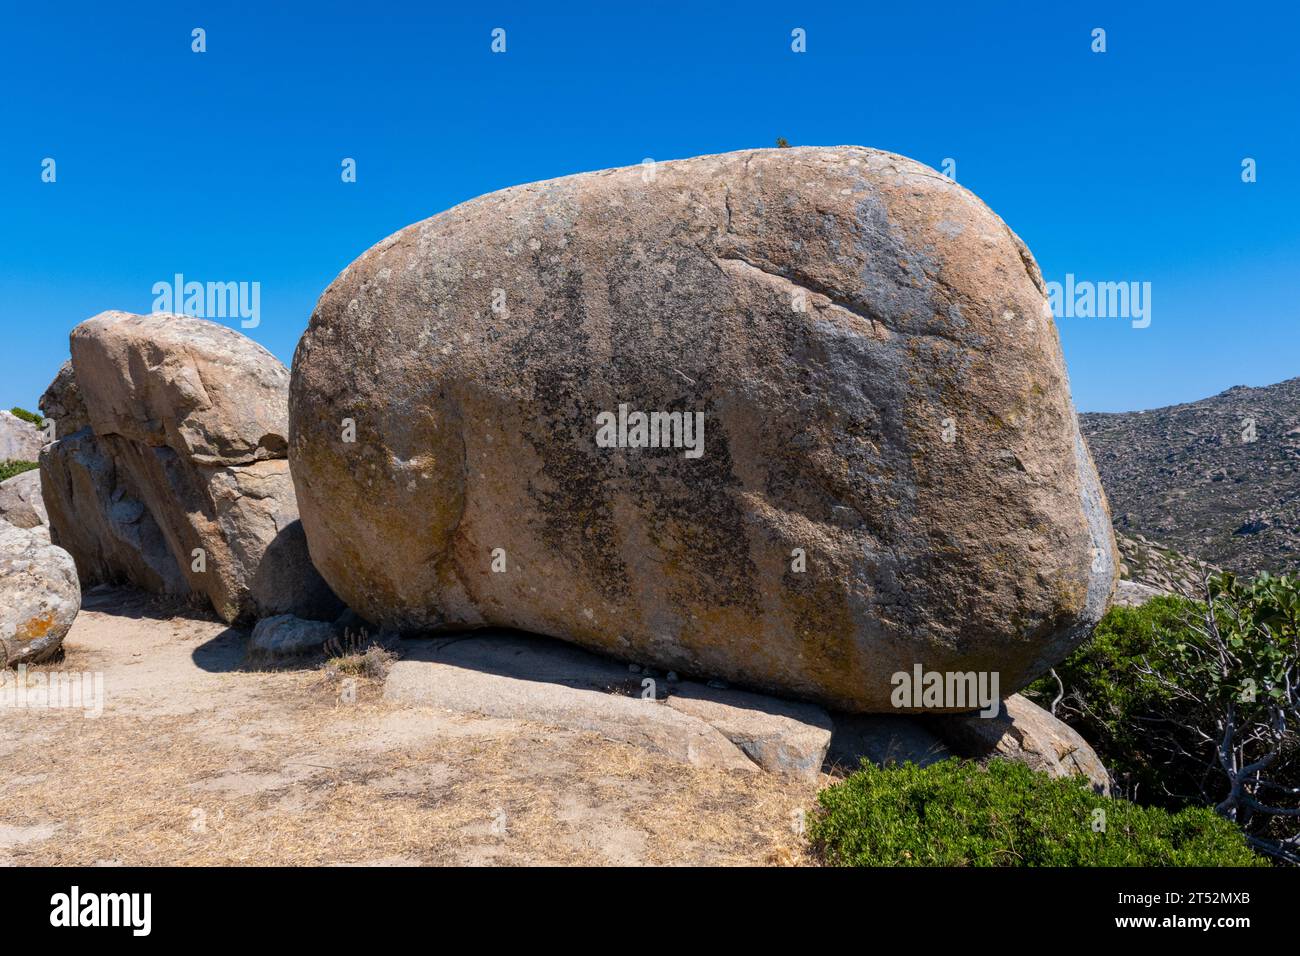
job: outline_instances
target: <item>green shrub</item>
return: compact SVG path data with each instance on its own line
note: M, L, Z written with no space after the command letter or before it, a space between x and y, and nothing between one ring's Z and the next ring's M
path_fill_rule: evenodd
M1111 607L1087 642L1055 669L1066 692L1056 713L1090 742L1126 794L1170 807L1186 806L1200 789L1200 771L1193 770L1196 779L1187 779L1184 770L1172 766L1164 748L1153 748L1150 733L1155 724L1186 728L1176 694L1147 675L1147 664L1160 670L1171 667L1170 652L1183 637L1189 616L1196 613L1195 603L1180 597L1158 597L1139 607ZM1050 675L1035 682L1023 694L1047 708L1060 690Z
M22 473L35 469L39 467L38 463L34 462L15 460L0 462L0 482Z
M1096 795L1082 779L1055 779L1015 762L994 760L985 767L970 761L947 760L921 768L911 763L883 770L867 763L844 781L823 791L809 828L812 845L830 865L851 866L1266 866L1268 862L1250 850L1235 827L1207 808L1191 808L1175 813ZM1104 830L1099 829L1097 810L1104 810Z
M1089 641L1056 668L1065 692L1056 713L1090 741L1130 799L1166 807L1211 806L1245 830L1252 845L1279 858L1300 864L1300 732L1300 578L1262 574L1249 581L1221 573L1208 581L1203 602L1163 596L1136 608L1111 608ZM1050 677L1033 684L1025 693L1045 706L1058 695L1057 683Z
M10 409L11 414L40 428L44 427L44 420L41 416L16 406Z

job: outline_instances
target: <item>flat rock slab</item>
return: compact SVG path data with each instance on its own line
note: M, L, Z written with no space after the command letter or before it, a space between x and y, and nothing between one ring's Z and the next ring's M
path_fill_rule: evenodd
M759 769L733 742L704 720L639 695L639 678L629 675L627 667L548 639L497 632L482 632L467 637L406 642L404 659L393 664L385 681L384 697L390 701L534 722L590 732L638 746L694 766L751 771Z
M764 770L815 780L821 772L832 736L832 722L829 714L820 706L805 702L789 701L739 690L719 689L697 683L688 682L673 685L666 704L675 710L707 722L719 731Z

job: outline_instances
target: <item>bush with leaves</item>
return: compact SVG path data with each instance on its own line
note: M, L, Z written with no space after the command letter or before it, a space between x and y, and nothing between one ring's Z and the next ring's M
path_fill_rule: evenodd
M34 462L17 460L7 460L0 463L0 482L22 473L35 469L39 467L38 463Z
M1207 808L1186 808L1176 813L1097 795L1082 778L1058 779L1015 762L995 760L985 766L964 760L946 760L922 768L910 763L882 770L868 763L842 782L823 791L809 828L812 845L828 864L850 866L1265 866L1264 859L1250 850L1234 826Z
M15 406L9 410L11 414L20 419L28 422L39 428L44 428L45 421L40 415L33 413L23 408Z
M1300 863L1300 638L1300 579L1262 574L1250 581L1226 573L1206 579L1202 602L1164 596L1137 608L1111 608L1090 640L1055 670L1061 684L1050 678L1035 683L1026 692L1081 732L1096 748L1130 798L1165 806L1209 805L1242 827L1253 846L1277 858Z

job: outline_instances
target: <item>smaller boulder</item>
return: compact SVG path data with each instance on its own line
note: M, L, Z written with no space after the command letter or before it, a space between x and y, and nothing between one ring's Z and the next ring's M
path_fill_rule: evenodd
M1108 771L1090 745L1072 728L1017 693L1005 699L998 714L990 718L981 717L978 713L936 716L932 720L933 729L960 755L976 759L998 757L1024 763L1032 769L1044 771L1055 777L1085 776L1099 793L1109 794L1113 786Z
M250 641L249 656L266 659L287 659L309 655L319 652L336 633L334 626L327 622L307 620L288 614L284 614L262 619L255 625Z
M21 663L38 663L55 656L81 607L81 590L74 562L67 552L52 544L33 529L18 528L6 522L0 522L0 666L14 666Z
M14 476L0 483L0 519L19 528L34 529L49 541L48 517L43 501L39 469L34 469Z
M1112 602L1112 606L1131 607L1138 607L1157 597L1165 596L1171 593L1143 583L1127 580L1119 580Z

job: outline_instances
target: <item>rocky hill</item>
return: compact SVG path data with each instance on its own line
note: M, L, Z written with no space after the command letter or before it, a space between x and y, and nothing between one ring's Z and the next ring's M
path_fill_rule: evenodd
M1202 596L1205 578L1222 569L1182 554L1167 546L1150 540L1141 534L1129 535L1117 530L1116 539L1121 559L1120 580L1134 582L1162 591L1197 597Z
M1108 495L1116 531L1131 537L1143 536L1196 559L1236 571L1300 572L1300 377L1266 387L1235 386L1216 396L1190 403L1140 412L1081 414L1080 421Z

